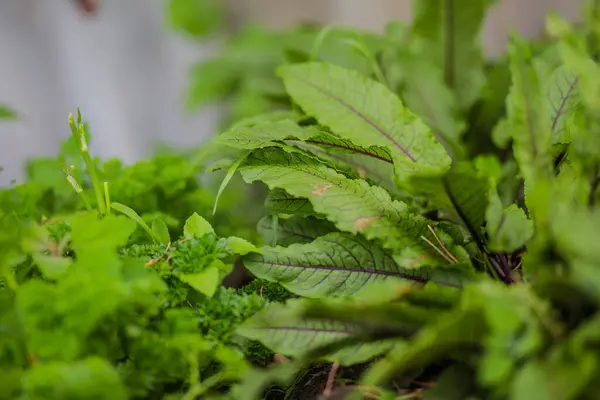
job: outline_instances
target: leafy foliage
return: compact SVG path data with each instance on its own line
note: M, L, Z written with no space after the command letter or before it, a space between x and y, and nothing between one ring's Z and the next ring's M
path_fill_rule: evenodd
M257 226L267 245L243 256L245 266L263 280L277 282L300 298L268 306L242 325L238 332L294 359L286 366L295 370L325 360L346 365L372 360L358 384L398 399L408 392L422 393L427 398L593 398L597 396L598 356L594 350L583 353L598 315L598 255L593 244L597 238L598 156L598 104L597 8L590 6L579 29L551 13L547 30L554 39L532 44L512 34L506 57L485 63L477 36L491 1L415 1L414 20L410 27L391 22L378 42L352 45L370 64L367 70L317 57L289 59L275 71L282 81L294 113L258 116L236 123L219 137L219 142L244 156L236 169L246 182L262 181L272 190L266 201L268 213ZM403 383L420 376L438 381L432 391ZM283 371L265 371L263 388L271 381L291 380ZM232 393L250 390L257 397L261 389L243 380Z
M325 395L387 398L596 399L599 395L600 293L598 236L600 69L597 62L600 14L594 1L585 9L582 26L575 27L553 13L547 19L548 40L529 42L513 34L504 57L486 62L480 49L479 29L493 1L428 0L415 2L412 25L390 22L381 36L349 29L302 27L278 33L254 26L237 34L218 57L196 67L189 102L196 105L215 100L232 100L232 124L201 151L189 156L166 153L132 166L92 158L88 151L89 131L79 115L69 120L73 135L57 157L28 164L30 181L0 194L0 398L260 398L275 384L299 398L310 398L292 382L316 366L326 365ZM226 195L237 175L249 183L262 182L269 190L262 208ZM199 36L209 32L181 10L201 3L180 1L169 17L188 34ZM257 278L238 290L221 288L221 282L239 260ZM196 177L212 161L213 171L228 171L215 197ZM361 365L362 371L351 382L335 381L336 369ZM264 209L267 214L255 219L256 236L242 227ZM207 219L219 199L220 212Z

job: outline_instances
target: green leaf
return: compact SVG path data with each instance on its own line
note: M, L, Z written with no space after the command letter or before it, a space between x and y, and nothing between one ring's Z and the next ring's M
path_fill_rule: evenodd
M304 197L293 196L280 189L276 188L271 190L265 201L265 208L275 215L282 214L296 215L302 217L311 216L315 214L315 212L308 198Z
M565 131L565 125L566 121L575 108L578 103L579 81L577 76L568 70L566 66L560 66L553 71L548 81L546 90L548 102L550 108L551 122L551 128L554 144L564 140L563 135Z
M470 345L478 345L482 339L486 330L483 316L475 303L449 313L423 329L411 340L410 345L394 347L382 360L376 362L363 377L361 384L368 385L379 385L388 382L396 376L413 368L418 368L445 356L457 348L465 349Z
M205 219L196 213L195 213L186 220L184 227L184 237L192 237L194 236L201 237L207 234L214 234L214 230L210 223Z
M17 118L17 114L14 110L9 107L4 105L0 105L0 120L5 119L13 119Z
M39 363L29 370L23 379L24 396L32 400L53 399L79 399L84 400L105 399L124 400L128 398L126 390L122 383L118 372L105 360L98 357L91 357L78 361L70 363L52 361L44 363Z
M472 237L477 240L481 245L484 241L481 230L485 221L485 214L488 202L487 198L490 182L488 178L479 174L471 163L461 163L455 165L449 172L442 176L415 176L409 181L411 185L410 192L415 195L419 195L423 200L430 203L430 207L443 211L451 216L458 222L462 222Z
M306 299L290 299L285 304L271 303L264 309L256 314L239 327L237 333L247 338L259 341L272 350L277 353L293 357L301 357L313 350L351 336L360 331L354 324L347 324L318 319L310 320L302 317ZM327 361L336 361L343 365L350 365L363 362L383 352L391 347L390 341L370 344L362 344L349 347L326 357Z
M152 239L158 243L161 243L161 238L155 234L155 233L137 213L137 212L129 207L117 202L111 202L111 208L122 213L135 222L140 226L149 234Z
M389 194L382 188L368 185L364 180L355 180L349 179L318 161L298 154L290 154L277 149L255 151L240 168L240 173L247 182L261 180L271 188L282 188L294 196L309 198L316 212L326 215L340 230L353 233L361 233L368 239L379 239L386 249L396 250L396 256L402 266L418 266L424 263L432 266L441 261L433 251L421 238L427 231L428 220L410 211L406 204L391 199Z
M388 279L407 280L418 283L426 283L427 277L419 275L419 271L411 271L398 267L392 256L360 236L335 232L316 238L313 242L304 244L293 244L286 248L280 247L263 247L260 254L251 254L244 257L244 265L257 277L278 282L292 292L304 297L350 296L370 285L375 285Z
M534 229L532 221L527 218L523 209L519 208L516 204L512 204L504 209L496 192L493 190L490 199L490 204L486 212L487 220L487 224L486 228L489 238L488 248L492 251L497 252L510 253L522 248L533 235Z
M71 217L72 234L71 239L72 246L77 255L76 264L90 271L94 271L109 276L117 271L116 269L119 264L119 260L116 251L118 247L125 245L136 228L134 221L123 216L105 216L100 220L96 214L82 214Z
M444 81L443 71L421 56L413 54L408 51L398 51L397 61L401 66L406 79L404 83L403 98L410 109L423 119L455 158L462 158L464 150L460 145L460 138L466 127L465 123L459 113L460 109L456 94L448 87Z
M198 273L177 275L180 281L186 283L199 292L209 297L212 297L221 283L221 274L219 268L216 266L211 266Z
M371 146L367 148L356 145L349 140L343 139L333 134L326 132L321 132L304 141L287 140L286 142L309 152L330 163L330 164L343 171L348 171L348 174L370 180L393 193L397 190L394 179L394 170L393 159L390 152L387 148L379 146Z
M245 255L251 252L257 251L257 248L251 243L244 239L237 237L229 237L224 240L228 250L231 254L241 255Z
M222 182L218 190L215 200L213 210L213 215L216 213L219 199L222 194L234 175L238 168L241 163L245 160L249 153L250 152L245 152L231 165L227 172L225 177Z
M252 150L276 145L276 141L282 141L285 139L307 139L314 133L297 125L294 121L288 120L279 120L277 121L261 121L254 124L247 123L235 125L227 131L217 136L217 142L221 144L240 149Z
M310 217L306 218L294 217L285 219L279 217L275 233L273 222L274 216L265 216L259 222L257 228L259 233L263 238L266 243L273 244L276 236L278 245L283 246L288 246L295 243L310 243L318 237L325 235L332 232L336 231L335 227L330 221Z
M512 86L506 103L507 113L513 140L514 154L524 178L532 183L537 179L543 179L551 176L553 168L550 155L551 143L551 117L548 112L547 100L543 94L540 78L536 69L530 47L521 39L514 35L509 44L509 63L512 76Z
M168 228L166 224L163 220L159 219L154 219L152 223L152 231L156 237L160 240L159 243L163 244L167 244L171 241L169 232Z
M60 278L69 268L72 265L73 261L71 258L51 255L37 254L32 256L34 262L38 267L42 273L45 278L52 280Z
M459 107L462 111L468 109L478 97L485 81L483 69L483 56L479 35L487 9L494 1L486 0L419 0L413 2L413 19L410 45L417 56L421 57L442 71L446 84L456 93Z
M166 14L167 22L171 28L182 31L194 37L205 37L214 32L219 26L221 22L223 12L220 0L169 0L167 6Z
M278 72L283 79L288 92L307 114L316 118L323 124L329 126L334 132L362 147L381 146L389 148L396 163L398 177L403 177L407 174L423 172L442 171L449 167L450 160L444 149L436 140L432 133L417 116L405 108L398 97L381 84L352 71L332 65L315 62L282 66Z

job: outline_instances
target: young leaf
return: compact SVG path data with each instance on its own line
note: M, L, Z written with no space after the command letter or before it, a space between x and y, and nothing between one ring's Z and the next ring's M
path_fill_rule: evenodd
M140 226L149 234L152 239L158 243L161 243L161 239L146 223L137 213L136 211L129 207L117 202L112 202L110 207L115 210L120 212L125 215Z
M284 246L288 246L295 243L309 243L319 237L336 231L335 227L330 221L319 219L313 217L303 218L298 217L286 218L279 218L276 229L276 235L273 230L273 220L274 216L265 216L259 222L257 228L259 233L266 243L273 244L276 236L277 240L277 245Z
M219 239L219 242L223 244L229 254L236 255L245 255L251 252L257 251L257 248L251 243L244 239L237 237L233 237L223 238Z
M392 257L374 244L357 235L335 232L316 238L313 242L304 244L293 244L286 248L280 247L263 247L260 254L251 254L244 257L244 265L257 277L278 282L292 292L304 297L350 296L370 285L375 285L387 279L407 280L417 283L425 283L428 278L419 275L418 271L410 271L399 267Z
M167 244L171 241L169 231L167 226L165 222L161 219L156 218L152 223L152 228L151 226L152 231L156 237L160 240L159 243L163 244Z
M363 180L355 180L349 179L318 161L299 154L292 154L276 149L255 151L239 169L242 176L247 182L261 180L271 188L278 187L295 196L308 198L317 212L326 215L340 230L355 233L361 233L368 239L380 239L386 249L397 250L397 255L402 260L401 265L417 266L426 263L431 265L436 263L436 254L420 239L427 231L427 220L409 210L406 204L391 199L389 194L383 188L370 186Z
M188 238L194 236L200 237L212 233L214 234L214 230L208 221L196 213L195 213L187 219L184 226L184 237Z
M220 269L216 266L209 266L209 267L200 272L191 274L184 274L178 275L179 280L190 285L194 289L208 297L212 297L219 286L220 282Z
M329 126L334 132L362 147L381 146L389 148L398 167L398 173L402 178L406 174L447 170L450 160L444 149L437 141L427 126L414 114L405 108L399 98L380 83L371 80L353 71L332 65L315 62L282 66L278 72L283 79L288 92L307 114L316 118L323 124Z

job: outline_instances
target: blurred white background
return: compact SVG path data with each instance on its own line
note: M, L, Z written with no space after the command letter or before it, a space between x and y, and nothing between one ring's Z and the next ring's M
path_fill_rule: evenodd
M68 137L67 115L79 107L90 124L94 143L93 152L102 156L117 156L128 162L148 156L158 140L180 146L197 144L216 132L220 109L211 107L190 113L184 109L184 95L189 65L213 54L218 47L216 42L193 42L164 29L164 0L100 0L99 14L92 18L85 18L77 10L71 0L0 0L0 104L10 105L20 113L18 121L0 122L0 165L5 169L0 174L0 185L4 186L14 179L21 180L23 163L28 158L56 153L61 140ZM284 27L299 21L311 20L323 23L346 24L378 30L390 19L410 19L410 0L227 0L232 12L241 23L245 21L262 22L274 27ZM491 12L483 31L484 46L490 56L503 52L509 30L514 29L526 36L534 36L542 30L546 12L553 8L572 21L578 16L581 0L498 0L498 4Z

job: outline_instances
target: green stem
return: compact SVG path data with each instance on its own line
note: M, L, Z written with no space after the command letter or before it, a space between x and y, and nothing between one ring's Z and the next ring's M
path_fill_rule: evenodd
M454 0L445 0L444 5L444 76L446 84L452 89L455 87L454 43Z
M87 172L90 178L95 195L99 212L103 215L106 213L106 206L103 193L103 186L101 185L96 167L90 155L85 135L85 128L83 123L81 123L81 116L78 109L77 126L75 123L73 115L69 113L69 124L72 134L79 145L81 155L85 163Z

